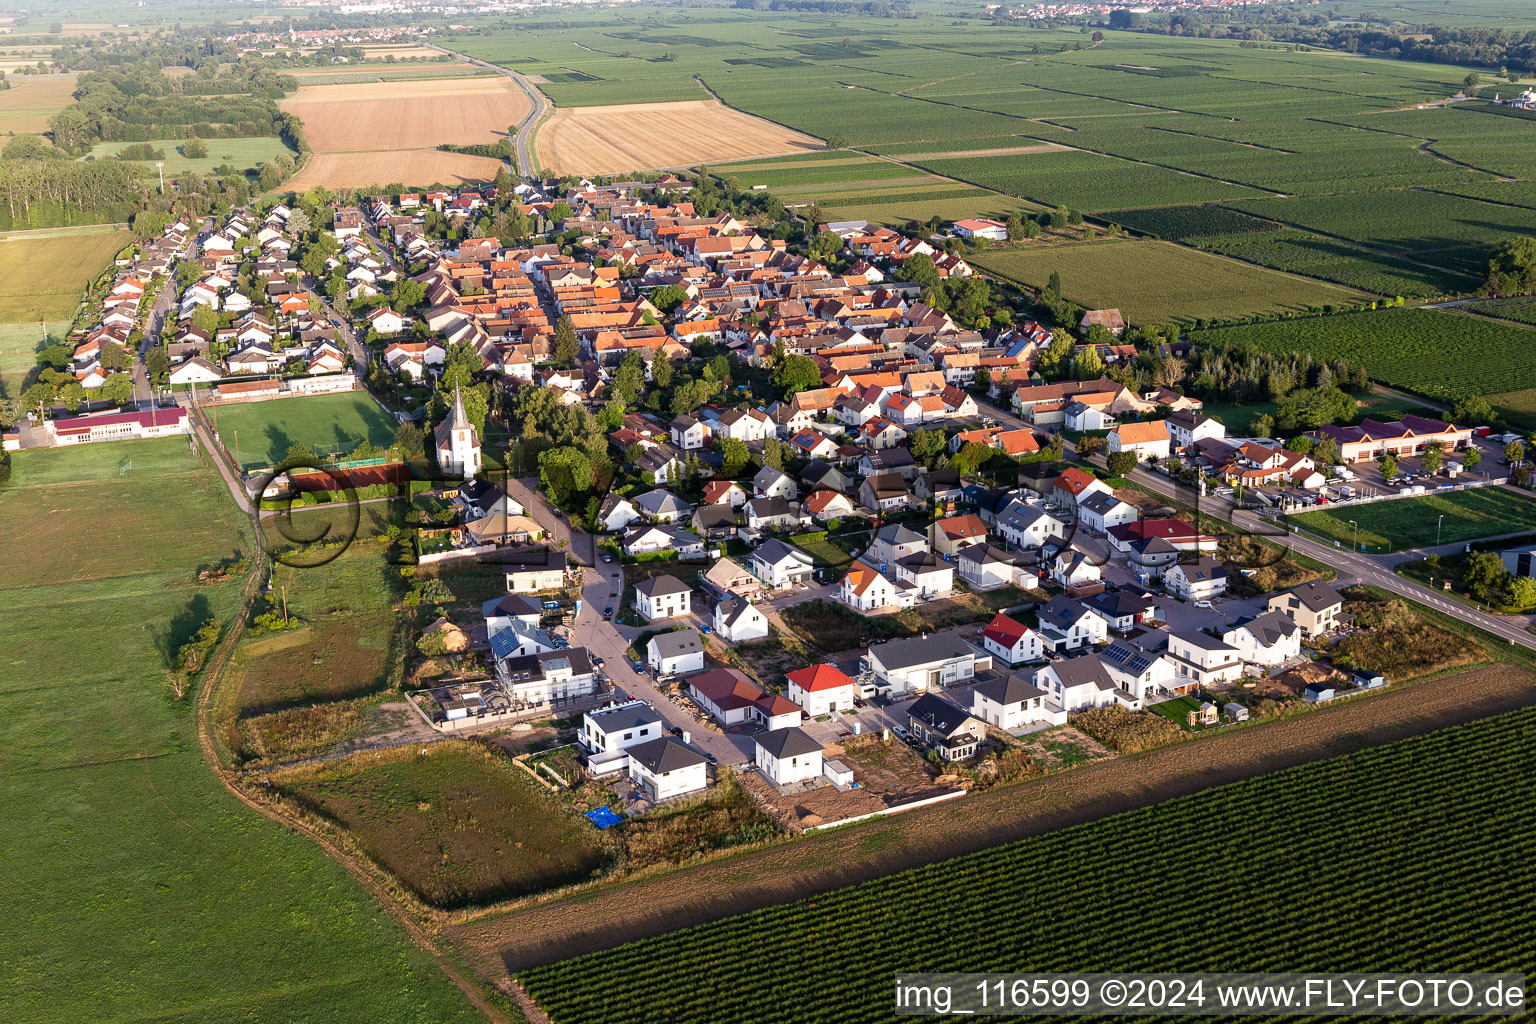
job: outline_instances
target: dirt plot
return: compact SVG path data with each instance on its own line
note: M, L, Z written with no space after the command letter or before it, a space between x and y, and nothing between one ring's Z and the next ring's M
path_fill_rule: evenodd
M699 923L803 897L919 865L1076 824L1226 783L1518 708L1536 702L1536 676L1513 666L1496 665L1340 704L1314 713L1254 727L1228 728L1210 736L1150 752L1107 759L1020 785L1001 787L907 813L820 834L753 853L531 907L451 929L446 933L485 977L504 984L510 971L676 929L678 922Z
M496 159L427 150L397 150L372 152L315 154L295 177L286 182L286 187L301 192L315 185L331 188L362 188L397 182L411 185L454 184L490 181L506 164Z
M303 87L281 103L281 108L302 118L309 142L318 154L425 149L444 143L467 144L495 142L528 113L528 99L510 80L503 77L464 78L356 83ZM389 180L414 180L395 173Z
M549 171L559 173L613 173L654 168L682 166L822 149L821 141L711 101L698 101L561 108L539 129L536 139L538 161Z

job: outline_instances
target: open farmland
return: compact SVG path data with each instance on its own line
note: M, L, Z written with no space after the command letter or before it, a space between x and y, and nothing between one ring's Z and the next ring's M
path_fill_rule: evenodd
M509 79L497 76L410 82L359 83L303 87L282 102L282 109L302 118L309 142L318 154L429 148L443 143L470 144L495 142L528 113L528 100Z
M1520 970L1536 956L1536 911L1507 903L1511 886L1536 886L1536 834L1524 826L1525 809L1536 796L1536 779L1526 768L1536 749L1536 710L1526 709L1285 771L878 880L521 973L521 983L556 1023L598 1020L655 1021L705 1018L723 1024L760 1020L762 963L773 962L775 1021L882 1021L890 1019L890 1002L875 997L900 973L975 970L1066 971L1134 969L1155 949L1162 971L1271 970L1276 950L1324 948L1329 969L1411 970L1419 964L1418 951L1429 948L1444 970ZM1167 881L1186 872L1193 838L1220 833L1222 841L1200 845L1201 865L1216 877L1243 877L1264 863L1265 882L1238 899L1170 899ZM1142 869L1069 886L1040 886L1055 865L1099 859L1108 848ZM1028 891L1030 912L997 916L998 905ZM713 984L693 987L687 981L707 969ZM924 913L937 898L947 911ZM1361 872L1361 859L1382 869Z
M1343 287L1299 279L1159 241L1125 240L979 253L971 262L997 275L1040 289L1055 271L1060 274L1064 296L1093 308L1118 307L1131 322L1143 324L1188 323L1199 317L1231 316L1264 311L1294 309L1360 301L1362 294Z
M0 322L64 320L72 317L79 303L82 290L106 268L112 259L131 239L128 230L109 228L85 230L18 232L0 234Z
M41 133L48 130L48 119L73 102L76 77L72 75L50 75L12 78L11 89L0 91L0 134Z
M1505 487L1484 487L1469 490L1316 511L1290 517L1297 525L1347 546L1355 542L1357 522L1359 545L1368 552L1394 551L1434 545L1467 542L1536 528L1536 499Z
M245 809L222 788L200 756L190 700L172 700L164 676L172 654L209 617L228 627L243 610L241 590L250 576L199 584L196 569L249 553L249 534L215 469L191 452L184 437L16 452L12 482L0 494L0 589L7 611L0 620L7 665L27 668L0 673L7 712L0 724L0 814L6 822L7 868L0 880L0 896L17 926L0 933L0 1020L233 1020L252 1011L269 1020L367 1019L402 1024L428 1019L466 1023L479 1019L433 964L342 870L311 844Z
M225 446L233 453L238 446L240 463L246 471L274 466L282 461L292 445L306 445L322 458L347 455L364 441L387 448L393 441L396 426L391 418L365 391L340 394L298 397L237 404L209 409L209 416Z
M1239 344L1251 344L1272 352L1306 351L1323 360L1341 358L1365 366L1373 379L1448 403L1468 395L1486 395L1536 387L1536 366L1530 355L1536 348L1536 331L1449 311L1396 308L1329 317L1220 328L1197 333L1194 339Z
M528 99L509 79L499 76L304 86L281 103L282 109L301 117L315 156L288 185L301 190L316 184L331 187L357 187L394 182L426 183L488 180L505 164L494 159L439 152L432 148L441 144L480 145L502 139L529 111Z
M1342 241L1294 229L1226 234L1184 239L1190 244L1259 265L1344 284L1385 296L1421 299L1463 293L1476 287L1479 280L1466 274L1423 265Z
M534 783L501 752L451 740L431 747L428 757L411 748L395 751L381 759L372 753L279 777L275 784L283 796L351 831L369 856L430 907L449 909L495 902L588 879L607 869L613 858L612 842L605 843L597 830Z
M256 137L207 140L209 155L205 158L189 158L183 154L184 145L176 140L164 140L151 143L153 147L164 152L164 172L168 177L184 173L209 174L219 167L227 165L243 171L258 167L261 163L281 157L295 159L296 153L277 137ZM135 143L121 142L107 142L94 146L89 155L96 160L115 157L126 147Z
M685 102L637 104L559 109L537 130L536 145L538 164L554 173L611 173L706 163L821 149L821 141L707 100Z

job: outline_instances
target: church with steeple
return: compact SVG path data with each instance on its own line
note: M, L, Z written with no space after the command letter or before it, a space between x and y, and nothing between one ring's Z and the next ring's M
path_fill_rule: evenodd
M445 473L461 475L467 479L475 476L482 470L481 446L476 429L468 419L464 409L460 387L456 387L452 412L435 428L434 435L438 467Z

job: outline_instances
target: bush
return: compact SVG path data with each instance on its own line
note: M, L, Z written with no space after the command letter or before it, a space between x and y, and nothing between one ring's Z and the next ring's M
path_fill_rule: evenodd
M1092 709L1073 715L1072 724L1086 734L1113 750L1123 753L1130 753L1162 746L1182 740L1186 735L1184 730L1163 716L1148 712L1138 712L1119 705Z

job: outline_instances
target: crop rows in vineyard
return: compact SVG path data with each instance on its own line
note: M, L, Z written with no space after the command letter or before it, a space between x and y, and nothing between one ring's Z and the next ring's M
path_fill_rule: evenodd
M1526 817L1536 795L1536 709L1525 710L1264 776L1066 830L522 973L519 980L557 1023L584 1021L757 1021L769 1005L774 1022L886 1021L892 977L914 971L1521 970L1536 957L1536 907L1510 895L1536 887L1536 835Z

